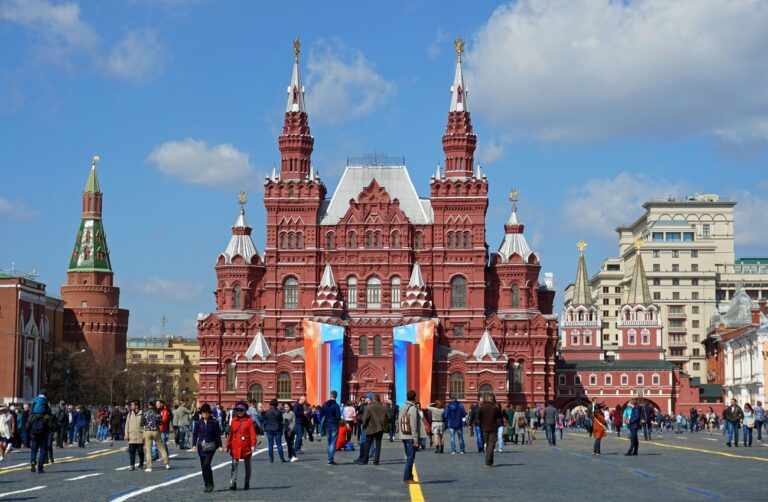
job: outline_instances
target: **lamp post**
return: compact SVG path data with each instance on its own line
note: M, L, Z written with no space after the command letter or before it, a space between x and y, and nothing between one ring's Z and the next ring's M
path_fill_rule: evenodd
M69 398L69 392L70 370L70 362L69 364L70 359L78 355L81 355L87 352L87 348L84 348L79 351L70 354L66 356L66 369L65 374L66 372L65 383L65 393L64 397L68 404Z
M127 373L130 369L126 368L118 372L117 372L112 376L110 388L110 398L109 402L110 412L110 422L111 420L111 415L114 411L113 406L113 390L115 379L120 375ZM112 446L114 442L114 435L109 436L113 439L110 441L110 446Z

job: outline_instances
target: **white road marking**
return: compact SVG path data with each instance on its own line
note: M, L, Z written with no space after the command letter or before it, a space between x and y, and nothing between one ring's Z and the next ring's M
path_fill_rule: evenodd
M104 474L99 472L100 473L94 473L83 475L77 477L65 479L65 481L74 481L83 479L91 477L98 476Z
M111 502L123 502L137 496L156 490L156 489L176 484L201 475L201 472L196 472L178 477L166 482L155 485L148 486L138 490L134 491L112 500ZM212 470L217 470L226 466L230 466L232 461L227 461L212 467ZM263 448L254 452L254 456L264 452L268 450L268 448Z
M705 438L707 437L703 438L703 439L713 441L719 441L718 439L714 438Z
M7 469L17 468L18 467L27 466L31 464L31 462L25 462L23 463L22 463L10 466L0 468L0 471Z
M2 498L8 496L40 490L47 488L47 486L39 486L35 487L26 489L3 493L0 493L0 498Z
M689 438L682 436L675 436L676 439L681 439L686 440Z
M110 451L109 447L108 449L97 450L97 451L87 453L87 455L92 455L105 452Z
M128 466L120 467L115 469L115 471L121 471L130 469L130 465ZM178 453L176 454L169 455L169 459L177 457L179 455Z

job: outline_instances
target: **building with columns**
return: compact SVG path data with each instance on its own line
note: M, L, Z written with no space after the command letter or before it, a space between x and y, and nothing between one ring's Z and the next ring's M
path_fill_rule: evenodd
M353 399L365 392L380 392L384 398L394 398L393 328L432 319L436 325L431 397L475 402L481 395L495 394L499 401L528 404L554 397L557 318L551 313L555 292L551 281L540 281L541 258L528 246L517 210L518 192L511 193L512 210L499 251L490 254L485 239L489 181L474 158L476 143L461 60L463 43L457 39L457 58L445 132L442 138L444 160L429 181L429 197L420 197L403 158L372 156L348 160L343 175L331 195L311 160L315 137L311 135L299 62L299 46L297 41L282 130L278 140L281 161L264 183L266 245L262 254L255 248L244 208L244 197L227 246L216 260L215 312L198 315L198 338L200 346L200 401L231 403L243 398L293 400L305 392L302 321L309 320L344 327L342 399Z

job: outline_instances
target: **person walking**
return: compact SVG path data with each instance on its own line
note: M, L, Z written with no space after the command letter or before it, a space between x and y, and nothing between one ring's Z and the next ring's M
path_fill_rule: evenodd
M385 407L381 402L381 396L377 393L366 407L361 420L361 427L365 429L366 438L361 459L362 464L367 465L372 446L375 440L375 451L373 461L374 466L379 464L383 436L389 429L389 425L391 420Z
M413 477L413 465L415 461L416 451L419 447L422 436L422 424L415 404L416 392L412 390L407 392L406 401L400 411L398 419L399 431L399 437L403 444L406 457L404 472L404 482L408 484L417 484Z
M493 467L494 455L494 447L498 439L498 424L502 419L502 412L496 404L495 396L491 393L478 409L477 418L485 446L485 467Z
M435 451L434 453L443 453L444 447L443 440L443 436L445 429L445 409L442 400L436 398L435 402L427 406L427 410L431 413L432 419L432 433L434 437Z
M27 430L27 436L30 440L31 472L44 473L44 467L46 454L50 421L49 422L50 413L30 413L25 426Z
M713 435L717 421L717 416L712 407L709 407L708 412L706 418L708 429L710 436Z
M144 452L144 427L142 424L143 413L140 406L140 401L134 399L130 404L130 410L126 417L124 432L124 437L128 444L128 450L130 462L130 470L133 471L137 468L135 466L136 454L139 458L138 470L143 469L145 457Z
M593 455L601 455L601 440L606 437L607 422L604 413L600 410L600 406L596 404L593 419L593 435L595 439L593 450Z
M64 447L64 443L67 438L67 432L69 424L67 408L65 401L61 400L59 403L58 407L55 412L57 424L56 439L57 447L61 449Z
M301 451L303 443L303 438L305 430L308 432L310 441L312 441L312 434L309 421L305 413L306 397L302 395L293 407L293 412L295 420L294 431L293 429L294 444L293 446L294 456L291 461L296 457Z
M459 449L461 454L465 454L465 446L463 434L464 419L467 415L465 407L454 397L445 410L445 421L450 433L450 440L451 454L456 454L456 447L455 438L458 437ZM478 446L482 452L481 439L478 439Z
M745 403L743 410L743 418L742 422L743 426L743 443L745 447L751 447L753 440L753 430L755 426L755 416L754 411L750 403Z
M201 407L200 412L200 418L195 426L192 441L192 452L197 452L200 460L202 475L205 486L205 493L211 493L214 489L214 485L213 474L211 466L212 461L217 449L221 452L225 452L221 440L222 435L220 426L218 421L212 418L211 413L211 407L208 403L204 403Z
M642 405L638 403L636 399L632 399L628 407L625 411L625 416L627 416L627 411L629 411L629 417L626 422L630 438L630 448L625 454L625 456L634 456L638 455L638 449L639 445L638 432L641 425L641 413Z
M733 439L736 447L739 447L739 434L740 422L745 417L742 409L738 404L738 402L735 398L731 400L731 405L724 410L724 418L728 437L726 445L730 448L732 444Z
M514 426L513 437L513 443L518 444L524 445L526 442L526 433L527 423L524 412L521 405L517 405L513 417Z
M268 440L269 461L271 464L274 460L273 448L276 442L278 454L281 462L287 462L284 457L282 445L283 427L283 416L281 412L277 407L279 403L277 399L270 400L270 408L262 414L262 418L263 428Z
M110 435L113 441L117 440L119 441L123 440L123 430L124 414L119 406L114 406L109 419L110 423L109 425L110 431Z
M554 405L554 400L549 400L546 407L544 411L544 424L546 428L546 435L549 446L552 447L556 446L555 427L557 420L557 416L558 412Z
M335 461L336 441L339 431L339 422L342 418L341 413L341 409L336 401L337 395L337 391L333 390L330 393L330 399L324 403L320 411L321 421L321 427L324 427L327 432L327 463L330 465L336 465Z
M390 418L390 425L388 430L389 442L393 442L395 435L397 431L397 422L399 414L399 406L390 400L386 407L388 415Z
M189 447L187 444L190 437L190 428L192 412L183 401L174 411L174 420L176 421L179 431L179 448L183 450Z
M167 404L161 400L157 400L156 404L156 408L160 417L158 429L159 431L163 447L168 453L168 437L169 433L172 429L173 415ZM153 454L153 460L157 458L157 454Z
M295 447L296 431L295 433L296 423L296 417L292 407L289 403L285 403L283 410L283 417L284 435L288 451L288 457L291 463L299 460L296 455Z
M621 429L623 425L623 411L620 406L616 406L614 410L613 416L612 421L613 419L613 427L616 431L617 437L621 437Z
M232 460L229 490L237 490L237 476L239 461L243 459L245 467L245 480L243 490L249 490L251 475L251 459L257 445L257 436L254 423L251 417L247 415L247 406L245 402L240 402L235 405L235 415L232 419L230 430L227 436L226 444L226 448L230 453Z
M88 429L90 425L89 416L85 409L82 405L78 405L75 424L78 447L85 448L87 441Z
M152 446L153 440L162 457L166 470L170 469L169 457L167 451L164 447L160 431L161 416L156 407L150 399L150 404L141 418L141 424L144 428L144 440L147 465L145 472L152 472Z
M655 412L653 407L650 403L646 403L641 406L643 406L641 420L644 437L645 441L652 440L652 423L655 417Z
M755 428L757 432L757 441L762 443L762 432L763 426L766 421L766 412L763 405L762 401L757 401L754 408L755 420Z

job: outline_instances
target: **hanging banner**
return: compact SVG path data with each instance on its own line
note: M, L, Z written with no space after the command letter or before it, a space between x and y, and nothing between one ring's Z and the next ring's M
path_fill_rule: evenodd
M431 402L432 372L434 345L435 322L431 320L393 328L394 350L395 398L398 405L402 406L406 399L407 390L414 390L417 394L416 398L424 407Z
M305 365L305 384L307 401L313 405L321 405L329 399L331 390L336 390L341 397L344 331L343 327L310 321L303 319L302 324L304 343Z

